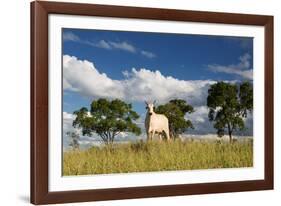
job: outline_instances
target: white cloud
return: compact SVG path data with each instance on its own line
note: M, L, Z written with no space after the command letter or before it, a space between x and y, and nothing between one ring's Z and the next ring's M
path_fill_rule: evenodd
M76 35L71 32L63 32L63 40L66 41L70 41L79 42L80 40L80 38Z
M191 120L192 124L193 122L194 130L190 129L187 133L196 134L200 133L201 134L205 134L216 133L216 131L213 127L213 123L209 121L208 116L208 107L204 105L202 106L200 106L194 107L194 112L190 114L186 114L185 118Z
M103 40L103 39L97 42L87 41L89 40L83 40L79 38L80 37L71 32L63 32L63 41L68 41L77 42L83 44L89 45L90 46L108 50L120 50L132 53L138 53L148 58L153 58L157 56L153 53L148 51L137 49L134 45L129 43L125 41L118 41L120 42L115 41L111 41Z
M206 122L206 119L202 117L208 116L208 110L207 106L199 106L194 108L194 112L190 114L188 114L187 113L186 118L192 120L192 122L202 123Z
M101 40L97 43L92 45L100 48L111 50L109 49L113 49L112 48L109 43L108 44L105 40Z
M147 51L142 50L141 53L142 55L148 58L155 58L156 56L154 53Z
M70 148L69 144L70 142L70 138L68 134L67 136L67 132L75 132L80 135L79 136L79 140L80 148L85 149L83 148L88 148L94 145L99 145L103 143L101 138L95 133L92 134L92 136L83 136L82 133L82 129L80 128L76 128L72 127L73 121L76 117L76 116L72 114L67 112L63 112L63 146L64 150L66 150ZM145 139L146 136L144 132L142 135L138 136L135 135L130 133L123 132L114 138L116 142L121 141L135 141L139 139ZM141 118L140 118L138 126L142 128L144 127L144 124Z
M74 131L74 128L72 127L72 123L75 118L76 117L72 114L65 112L63 112L63 130L66 131Z
M140 102L157 100L158 105L159 104L165 103L174 98L180 98L185 100L194 107L195 112L191 114L187 114L186 118L191 120L194 124L195 130L190 130L186 133L198 134L199 131L202 134L216 133L213 127L213 122L210 122L208 118L208 109L206 106L206 101L209 86L216 82L209 80L180 80L170 76L165 76L159 71L153 71L143 68L137 70L133 68L131 71L123 71L124 79L120 80L116 80L109 78L106 74L99 72L93 63L85 60L80 60L73 56L63 55L63 88L67 91L73 91L85 96L92 98L99 98L103 97L112 99L117 98L130 102ZM64 114L64 128L68 129L72 127L73 115ZM246 121L246 127L250 129L238 134L252 135L252 118L250 114ZM145 118L142 113L140 118L136 122L141 128L144 133L144 128L143 123ZM122 135L122 140L133 139L140 138L131 135ZM98 136L93 138L99 140Z
M130 73L128 72L130 71L124 70L126 71L122 71L122 74L125 76L123 77L129 78Z
M206 80L180 80L170 76L163 76L160 71L153 71L143 68L138 70L134 68L130 71L123 72L124 76L124 80L115 80L108 77L105 73L101 73L95 68L94 64L86 60L82 61L73 56L63 55L63 69L64 75L63 84L64 90L68 90L78 92L83 95L91 98L96 97L119 98L128 101L137 101L139 102L157 100L159 103L168 101L174 98L181 98L186 100L189 104L196 105L200 105L205 104L207 93L207 89L209 85L215 83L214 81Z
M72 126L73 122L73 121L76 117L76 115L67 112L63 112L63 147L64 149L68 149L70 148L69 144L70 142L70 138L68 134L67 136L67 132L77 132L75 133L79 134L79 140L80 148L88 148L94 145L100 145L101 141L101 139L98 135L94 133L91 137L89 136L83 136L82 133L82 129L80 128L75 128Z
M251 56L247 53L240 57L239 58L239 63L225 66L223 65L212 64L208 65L209 70L213 71L214 72L218 72L230 74L235 74L240 76L246 79L252 80L253 78L253 69L250 69L250 60Z
M64 149L68 149L69 145L70 139L68 135L65 134L68 132L76 132L80 135L79 142L81 148L88 148L94 145L100 145L102 142L101 138L97 134L93 133L91 137L82 135L81 129L75 128L72 125L74 118L75 120L75 115L63 111L63 145ZM195 128L194 130L190 129L189 128L185 134L197 135L201 135L199 137L202 135L211 134L215 134L216 130L213 127L213 122L208 121L208 108L205 106L199 106L194 108L195 112L190 114L186 114L185 118L191 120ZM146 139L145 128L144 129L145 114L142 114L140 118L136 120L137 126L141 128L142 134L139 136L129 133L123 132L115 138L116 142L122 141L123 142L129 141L144 140ZM239 135L248 136L252 136L253 126L252 128L253 122L253 118L251 113L245 120L245 125L247 129L244 131L238 132L240 131L234 133L235 136Z
M114 80L110 79L105 73L101 73L95 68L94 64L86 60L82 61L77 59L77 58L72 56L64 55L63 58L63 86L64 90L69 90L77 92L85 96L94 97L111 97L116 98L118 97L122 99L123 92L123 88L121 82Z
M181 98L187 100L188 103L196 105L201 104L205 101L209 84L214 83L214 82L207 80L194 80L192 81L180 80L170 76L166 76L162 75L160 71L152 71L144 68L137 70L133 68L130 73L129 78L122 82L123 88L124 86L125 97L133 101L142 101L146 100L149 101L156 100L160 103L166 102L174 98Z
M111 41L101 40L97 42L87 41L89 40L83 40L79 38L80 37L71 32L63 32L63 40L66 41L70 41L77 42L104 49L112 50L113 49L117 49L122 50L133 53L136 53L137 49L131 44L125 41L121 42L117 42Z
M81 132L72 126L73 121L75 118L75 116L69 113L65 112L63 112L63 146L64 148L68 148L69 146L70 140L68 134L67 136L67 132Z
M137 52L136 51L136 48L132 45L124 41L125 42L116 42L110 41L109 43L113 48L122 50L127 51L133 53Z
M194 130L190 129L186 133L193 134L212 134L216 133L216 131L213 126L214 122L210 122L208 116L209 111L208 107L203 105L204 106L200 106L194 107L194 113L188 114L186 114L185 118L190 120L193 124L194 128ZM235 130L234 135L241 135L252 136L253 134L253 118L251 113L248 113L248 114L247 118L244 118L245 126L246 129L242 131L236 131Z
M121 42L108 41L104 40L100 40L100 41L96 43L90 42L83 42L92 46L104 49L111 50L116 49L126 51L132 53L136 53L137 49L131 44L125 41Z

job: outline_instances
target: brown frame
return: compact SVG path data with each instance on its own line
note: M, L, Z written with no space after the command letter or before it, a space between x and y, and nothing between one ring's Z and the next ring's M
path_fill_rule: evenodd
M273 179L273 16L209 12L146 8L128 7L70 3L48 2L35 1L31 3L31 203L36 204L61 203L87 201L107 200L137 198L170 196L212 193L230 192L273 189L274 180ZM264 136L265 140L265 180L258 180L191 184L139 187L125 188L84 190L52 192L48 191L48 14L62 14L96 16L127 18L154 19L160 20L181 21L249 25L264 26L265 30L265 79L265 132Z

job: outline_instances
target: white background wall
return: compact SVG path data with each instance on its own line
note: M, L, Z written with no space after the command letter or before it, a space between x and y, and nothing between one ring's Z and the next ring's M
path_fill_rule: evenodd
M29 205L29 150L30 146L29 137L29 79L29 31L30 27L29 20L29 1L25 0L9 0L1 2L0 11L0 21L1 25L0 40L0 118L0 184L0 205L11 205L15 206L24 205ZM242 205L280 205L281 197L281 149L278 148L281 146L281 127L279 126L281 121L281 94L280 90L281 86L281 60L280 56L281 52L281 5L278 5L278 0L255 1L251 0L211 0L207 1L201 0L137 0L133 1L127 0L81 0L78 2L83 2L103 4L111 4L132 6L153 7L195 10L200 10L243 13L262 14L275 15L275 87L275 191L267 191L219 194L189 196L158 198L154 198L131 200L127 200L70 204L71 205L179 205L214 205L218 206L223 205L233 206Z

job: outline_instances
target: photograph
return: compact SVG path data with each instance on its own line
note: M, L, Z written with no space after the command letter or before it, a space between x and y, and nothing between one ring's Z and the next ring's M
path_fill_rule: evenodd
M255 140L253 133L253 70L253 37L249 37L169 33L105 30L70 28L62 28L62 94L62 175L67 176L148 172L163 172L185 170L196 170L253 167L253 144Z
M33 1L30 7L30 174L30 202L34 204L50 204L129 199L224 193L264 190L272 190L274 186L274 74L274 15L243 12L211 11L207 9L198 10L187 7L170 8L106 5L63 2Z

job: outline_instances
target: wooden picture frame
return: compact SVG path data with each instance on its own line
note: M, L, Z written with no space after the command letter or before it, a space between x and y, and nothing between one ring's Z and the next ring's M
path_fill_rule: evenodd
M273 17L271 16L240 14L193 11L163 9L97 5L87 4L67 3L36 1L31 3L31 177L31 202L34 204L44 204L107 200L137 198L170 196L214 193L231 192L273 189L273 84ZM263 26L265 31L265 48L264 52L265 64L264 82L265 88L265 117L264 122L265 126L264 141L264 180L254 180L223 182L209 183L171 185L157 186L133 187L123 188L82 190L50 192L48 188L48 132L48 124L49 120L48 113L49 109L48 104L48 37L48 14L77 15L107 17L161 20L198 22L222 24L247 25Z

